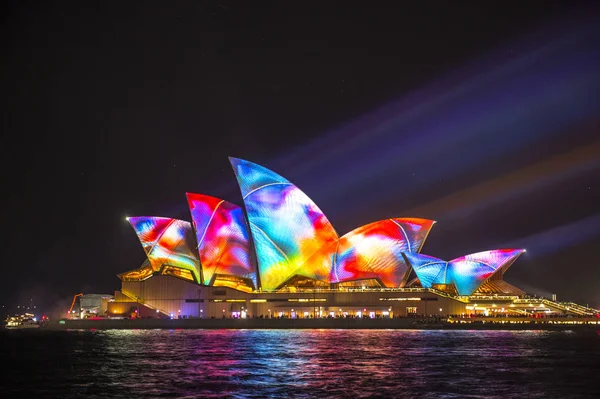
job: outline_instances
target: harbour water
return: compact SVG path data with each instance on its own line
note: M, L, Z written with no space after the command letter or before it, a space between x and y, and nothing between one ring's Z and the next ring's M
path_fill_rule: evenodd
M382 330L136 330L60 331L20 330L16 331L0 331L0 345L3 365L1 393L7 397L84 398L134 398L138 397L207 398L253 398L276 397L314 398L345 397L426 398L600 398L600 384L596 378L600 369L600 332L544 331Z

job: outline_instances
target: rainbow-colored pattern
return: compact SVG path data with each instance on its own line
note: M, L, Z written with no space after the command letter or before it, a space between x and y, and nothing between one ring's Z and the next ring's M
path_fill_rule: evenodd
M257 256L261 286L263 290L274 290L287 280L300 272L310 274L309 269L314 266L304 264L314 253L324 246L337 240L338 236L332 225L315 203L291 182L272 171L254 163L235 158L230 158L241 191L247 214Z
M160 273L167 266L171 266L190 271L197 282L201 282L200 264L194 250L194 242L192 226L189 222L176 219L160 217L150 217L143 216L126 218L136 233L143 247L149 262L153 270Z
M431 220L412 218L396 218L383 220L362 226L344 235L339 240L333 261L330 278L330 282L339 282L372 278L378 278L385 287L401 287L409 269L401 253L410 252L419 252L430 230L435 222Z
M249 233L242 209L240 207L218 198L201 194L187 193L187 199L197 240L197 247L205 285L210 285L216 275L233 275L250 279L256 288L258 287L256 269L251 257Z
M482 252L447 261L419 253L435 221L426 219L412 218L392 218L364 225L340 237L324 214L311 199L287 179L264 167L238 158L230 158L241 192L246 212L240 207L218 198L205 195L188 193L187 198L194 226L182 220L158 217L133 217L128 220L136 232L147 255L149 266L123 275L123 278L140 279L146 278L154 272L173 275L207 285L224 285L243 290L251 290L248 280L252 281L255 289L274 291L285 285L286 281L297 275L329 283L338 283L375 278L387 288L405 287L411 265L422 286L429 289L434 285L454 285L460 295L470 295L485 281L496 273L502 273L525 251L521 249L505 249Z
M423 287L431 288L433 284L454 284L459 295L470 295L484 282L497 272L504 273L510 266L525 250L521 249L499 249L467 255L447 262L434 257L413 253L404 254L413 268Z

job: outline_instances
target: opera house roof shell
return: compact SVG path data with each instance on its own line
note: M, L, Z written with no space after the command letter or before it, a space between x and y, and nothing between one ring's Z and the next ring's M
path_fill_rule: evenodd
M448 262L419 253L435 221L415 218L392 218L369 223L340 236L325 215L309 197L291 182L265 167L238 158L230 158L241 192L244 208L211 196L189 193L187 197L192 223L164 217L132 217L127 219L137 234L148 259L140 268L118 275L123 280L143 280L157 273L172 275L204 285L227 286L246 291L258 289L265 291L276 291L301 279L323 286L357 281L374 280L382 287L401 288L409 285L409 276L416 275L410 283L427 288L438 286L453 286L459 295L470 295L486 281L494 277L500 277L524 250L518 249L501 249L469 255Z

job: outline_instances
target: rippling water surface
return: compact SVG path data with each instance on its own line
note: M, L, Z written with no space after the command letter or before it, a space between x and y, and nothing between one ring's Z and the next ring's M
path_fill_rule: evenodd
M310 330L129 330L53 332L52 331L0 331L0 344L3 366L0 396L15 397L77 398L188 397L210 398L317 397L518 398L600 398L600 333L520 331Z

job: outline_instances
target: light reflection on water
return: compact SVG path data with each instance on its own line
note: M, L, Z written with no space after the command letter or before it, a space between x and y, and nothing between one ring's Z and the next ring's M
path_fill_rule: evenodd
M0 347L7 355L3 362L11 368L4 373L3 393L66 398L83 397L94 398L168 397L243 398L286 397L309 398L320 397L525 398L547 397L572 398L600 397L600 386L595 379L600 363L600 337L595 332L590 334L530 331L444 331L400 330L110 330L57 332L43 331L9 331L0 333Z

